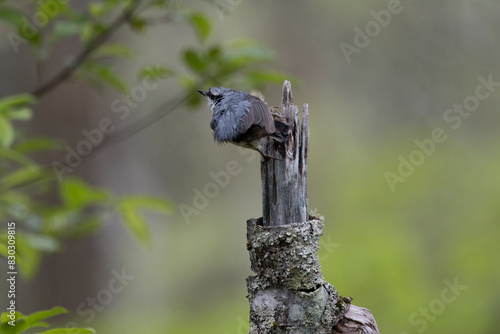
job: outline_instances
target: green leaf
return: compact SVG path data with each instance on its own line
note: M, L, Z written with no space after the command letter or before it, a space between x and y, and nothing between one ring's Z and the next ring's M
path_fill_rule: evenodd
M94 73L98 75L100 77L111 86L115 88L119 91L124 94L128 94L129 92L129 88L127 83L113 72L110 68L103 68L98 70L94 70Z
M159 65L151 66L150 64L139 71L138 76L143 79L162 79L170 76L174 74L174 71L168 68Z
M183 56L184 60L184 61L189 68L195 72L202 72L206 67L206 63L203 61L201 56L195 51L191 49L185 51Z
M180 85L184 88L189 91L191 91L196 88L194 87L195 83L196 82L194 78L188 75L183 75L178 78L179 82Z
M109 27L106 25L97 21L88 20L85 16L81 21L81 26L79 35L82 42L86 44L88 43L92 43L94 39L108 31Z
M21 37L31 44L36 46L40 41L40 36L38 28L35 27L35 31L32 29L23 29L26 25L25 21L22 20L26 18L26 14L13 9L2 6L0 6L0 19L8 22L15 26L20 37Z
M199 39L203 42L207 40L210 35L212 28L211 24L207 17L203 14L199 12L197 12L189 15L189 21L194 29Z
M51 22L62 15L69 17L75 16L75 13L67 2L68 1L38 1L39 5L38 12L36 15L44 16L48 17Z
M102 16L104 13L105 15L106 4L104 3L90 3L88 6L88 10L91 15L96 18Z
M46 322L38 322L33 324L30 327L30 328L43 327L47 328L51 326Z
M226 53L225 57L226 61L236 64L243 65L247 66L253 63L264 62L272 60L274 57L273 51L267 48L259 46L245 46L231 49Z
M128 84L114 73L110 66L93 63L88 63L84 68L87 72L95 75L122 93L127 94L129 93L129 89Z
M104 44L98 48L95 52L95 56L118 56L127 58L131 58L134 54L134 52L129 48L123 45L119 44L115 44L107 43L109 44Z
M63 13L68 10L68 5L63 2L65 1L54 1L56 2L48 1L38 1L39 5L35 14L38 17L42 17L45 19L42 27L44 27L50 23L53 20Z
M60 194L63 201L68 208L73 209L82 209L85 205L103 202L109 200L109 194L104 190L90 187L84 182L80 179L76 178L68 177L60 184Z
M22 320L16 320L15 325L13 326L7 323L2 323L0 326L0 333L5 334L15 334L23 332L27 329L28 329L28 326L24 320L25 319L20 319Z
M16 258L19 269L23 277L29 280L33 278L38 269L40 263L41 257L40 252L29 245L26 241L21 233L16 233Z
M257 84L266 83L281 83L285 81L286 80L290 80L290 75L288 75L282 72L269 70L255 70L248 74L249 79L253 81Z
M72 227L70 233L68 233L68 237L73 238L82 238L87 236L97 231L101 226L102 217L97 217L99 218L93 217L95 218L88 218L83 220L79 220L78 223L73 226Z
M11 325L7 322L12 321L9 317L9 313L8 312L2 313L1 318L0 333L5 334L15 334L23 332L27 329L30 328L24 319L25 316L20 313L21 312L16 311L15 314L15 321L14 326Z
M59 207L46 208L43 213L43 220L42 224L44 227L44 233L57 235L60 236L66 236L70 232L72 227L80 217L80 213L83 208L80 208L80 210L73 209L69 209L64 207L58 206Z
M14 109L6 112L8 118L15 120L24 120L22 121L30 120L32 117L32 112L31 108L27 107L22 107L24 108Z
M3 177L0 181L0 186L5 189L7 189L25 183L31 182L45 178L50 177L50 172L47 170L42 168L24 167L9 174Z
M134 195L124 197L120 200L121 204L131 208L138 208L151 210L166 214L171 214L173 210L172 204L168 201L159 198L148 196Z
M217 45L211 47L208 52L208 57L210 60L211 61L219 61L220 58L222 54L222 48L221 50L220 46Z
M21 212L30 211L33 205L32 196L31 197L23 192L14 190L10 190L8 191L4 191L0 192L0 209L6 209L12 214L12 208Z
M108 13L113 9L115 8L115 4L111 1L106 1L108 2L102 2L90 3L88 7L88 10L91 15L95 18L99 18Z
M10 23L16 27L18 31L21 31L21 29L23 25L24 24L22 20L25 16L24 14L16 10L2 6L0 8L0 19L2 19Z
M63 147L63 142L55 139L42 137L31 138L26 140L14 146L14 149L18 152L23 153L27 153L55 149L59 149Z
M125 205L121 205L119 211L123 219L123 222L125 226L129 231L141 244L146 245L150 245L151 237L147 223L143 217L139 215L136 210Z
M147 23L144 19L136 17L129 21L129 24L131 28L131 29L137 32L145 32L145 31L147 27Z
M14 139L14 129L10 121L8 120L4 117L0 116L0 144L5 148L9 148L11 145Z
M26 321L30 327L36 323L38 323L38 322L57 315L62 314L69 313L65 308L61 307L54 307L54 308L33 313L26 317Z
M200 105L202 102L202 95L193 93L188 95L186 103L187 103L188 107L193 108Z
M9 312L3 312L0 316L0 323L6 323L10 321L12 320L7 316L11 313ZM25 318L25 317L21 312L15 311L15 316L16 320L20 320Z
M87 43L94 37L95 33L95 29L93 24L89 22L85 22L81 28L79 29L80 33L80 39L83 41L81 42Z
M40 251L47 252L54 252L60 249L60 245L59 241L55 238L51 236L43 234L23 234L27 244L32 248Z
M26 166L36 167L38 166L35 162L30 159L25 155L15 151L6 149L0 147L0 157L11 160ZM0 131L0 138L1 136L1 129ZM1 121L1 116L0 119Z
M117 208L123 219L123 222L125 226L134 237L143 245L149 245L151 241L151 238L148 225L144 218L137 212L141 209L151 210L166 214L170 214L173 209L171 203L162 199L148 196L141 196L135 195L121 198L117 205Z
M15 108L24 107L27 105L32 104L36 102L36 98L33 96L29 94L18 94L16 95L12 95L1 99L0 102L0 114L4 114L11 111L11 109Z
M64 21L61 20L54 23L54 27L50 36L52 42L65 38L70 36L79 34L83 28L82 23L78 22L64 20Z
M96 334L95 330L94 330L90 328L62 328L58 329L53 329L39 333L42 334Z

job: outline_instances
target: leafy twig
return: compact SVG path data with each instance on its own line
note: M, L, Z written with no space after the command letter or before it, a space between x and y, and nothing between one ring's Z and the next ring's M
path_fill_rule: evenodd
M92 39L88 44L75 58L72 63L68 65L46 82L37 87L31 94L38 98L49 92L70 77L87 59L96 49L104 43L111 34L131 19L134 13L140 5L140 1L133 1L129 7L107 27Z

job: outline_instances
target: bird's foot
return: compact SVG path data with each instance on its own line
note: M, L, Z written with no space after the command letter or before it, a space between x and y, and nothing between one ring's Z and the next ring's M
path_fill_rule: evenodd
M265 162L269 161L271 159L275 160L284 161L284 160L279 158L268 155L259 150L258 151L261 155Z
M272 115L276 117L280 117L280 118L282 117L281 112L282 111L278 111L282 108L279 106L274 106L269 108Z

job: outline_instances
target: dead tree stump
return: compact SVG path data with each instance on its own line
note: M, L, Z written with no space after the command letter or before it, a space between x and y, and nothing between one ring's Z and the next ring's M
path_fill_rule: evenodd
M307 174L307 164L309 137L308 121L309 117L307 104L303 105L302 120L300 124L298 109L293 103L290 81L284 81L281 111L283 119L291 126L292 132L285 144L268 139L265 148L265 153L278 159L261 160L261 172L263 191L263 218L251 219L247 221L247 247L250 253L251 269L258 275L247 277L247 284L250 307L250 334L291 333L379 333L375 321L368 310L349 305L351 299L340 297L333 286L326 282L322 274L317 252L319 248L319 239L323 232L323 223L321 219L308 215Z

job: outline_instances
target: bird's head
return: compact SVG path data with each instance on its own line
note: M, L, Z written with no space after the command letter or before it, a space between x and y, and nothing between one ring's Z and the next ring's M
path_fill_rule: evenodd
M208 98L209 106L211 107L215 104L219 103L228 93L232 91L233 90L223 87L213 87L206 91L202 90L198 90L199 93L204 96Z

